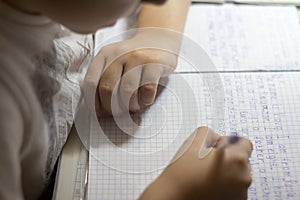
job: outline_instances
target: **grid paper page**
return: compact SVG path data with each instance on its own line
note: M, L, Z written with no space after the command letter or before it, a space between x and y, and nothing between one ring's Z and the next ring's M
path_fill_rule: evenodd
M138 159L131 161L124 159L124 157L117 155L113 157L108 155L109 158L118 162L120 168L124 171L129 171L123 169L125 164L134 171L139 171L144 165L147 172L150 165L153 172L135 174L123 172L119 170L115 170L116 166L113 165L108 167L102 164L106 155L101 155L103 150L108 154L111 149L106 146L109 144L103 144L98 134L93 134L91 140L93 144L90 150L89 190L88 195L89 199L136 199L150 181L155 179L161 170L158 169L162 167L162 162L168 164L180 145L190 134L196 128L199 121L210 121L211 106L210 93L199 75L194 75L190 77L198 82L194 82L199 90L196 91L192 90L195 95L195 102L193 103L191 94L179 94L178 90L187 91L188 88L184 87L184 83L172 78L179 76L186 78L191 78L180 75L172 74L170 78L168 85L177 95L181 95L187 98L184 100L186 108L181 108L181 104L176 96L167 89L163 90L161 94L157 97L155 104L150 107L149 112L142 118L141 127L148 123L148 119L152 119L152 125L145 129L136 131L135 135L149 135L160 131L157 137L152 137L145 140L134 139L122 133L111 120L103 121L102 126L110 140L116 145L126 151L132 152L147 153L161 149L173 142L175 138L179 138L177 145L173 150L168 152L161 157L157 157L148 163ZM201 113L205 113L203 120L193 121L192 110L196 110L197 98L199 92L207 97L202 103L200 109ZM186 120L192 125L190 129L188 125L184 130L178 132ZM95 159L101 157L102 163ZM195 112L199 119L199 112ZM180 113L188 115L182 117Z
M252 166L252 172L253 181L248 193L249 195L248 199L255 199L259 200L268 199L278 199L295 200L300 198L300 151L299 147L300 143L300 87L300 73L253 73L221 74L223 82L225 86L225 100L226 98L224 123L220 123L220 126L214 128L216 132L226 135L237 134L248 138L253 142L254 148L250 161ZM123 172L108 167L97 160L94 156L106 147L103 144L97 147L95 146L91 149L90 157L88 199L136 199L147 185L157 177L161 170L159 170L149 173L136 174ZM202 79L196 74L186 74L182 75L193 89L194 93L197 98L199 106L199 120L198 125L207 125L211 119L211 111L209 108L211 104L209 92ZM132 151L143 148L126 137L112 131L110 138L121 148L125 148ZM165 104L177 110L176 101L171 101L172 98L163 96L168 94L163 91L155 103ZM122 159L123 160L121 164L133 169L140 163L126 162L126 159ZM179 124L176 112L172 112L170 123ZM174 130L170 130L167 136L161 142L168 144L172 139L171 135ZM157 148L159 143L152 143L154 141L148 140L150 142L147 146L148 150ZM154 117L164 120L158 111ZM152 166L157 167L157 160L152 160ZM106 126L112 126L113 123L106 121ZM110 160L121 159L113 156ZM96 143L101 143L101 141L92 141ZM170 98L167 102L161 101ZM121 145L123 140L125 146ZM176 86L180 87L180 83Z
M226 4L222 5L209 5L197 4L191 6L187 19L184 34L194 40L200 47L204 49L214 62L219 71L238 71L261 70L294 70L300 69L300 29L297 11L295 7L291 6L265 6L243 5ZM180 58L177 71L185 72L196 71L193 67Z

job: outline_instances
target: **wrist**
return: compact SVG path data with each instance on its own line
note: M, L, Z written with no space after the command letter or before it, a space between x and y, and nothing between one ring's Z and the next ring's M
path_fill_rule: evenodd
M138 28L134 38L137 41L143 41L143 43L147 46L152 47L156 49L160 49L165 50L176 55L179 53L182 41L182 34L169 29L160 28L152 27L147 27L143 28Z

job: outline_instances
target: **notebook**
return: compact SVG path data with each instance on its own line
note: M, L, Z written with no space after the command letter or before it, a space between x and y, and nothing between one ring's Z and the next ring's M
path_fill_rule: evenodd
M207 5L197 4L191 6L188 15L184 34L193 40L210 55L219 71L242 71L265 70L271 71L274 70L295 70L299 69L300 63L300 29L297 9L293 6L265 6L243 5L226 4L218 5ZM183 72L198 71L180 58L177 71Z
M129 134L124 134L112 119L101 121L101 127L104 131L105 135L99 133L99 125L97 121L91 121L91 130L89 164L89 179L87 195L88 199L137 199L147 185L157 177L172 158L176 150L197 126L208 125L221 135L230 135L234 134L248 138L253 142L254 148L250 161L251 161L253 182L248 191L249 199L300 199L300 151L298 147L300 143L300 90L299 86L300 82L299 61L296 55L298 51L299 29L296 11L294 7L262 7L226 5L219 6L207 5L197 6L197 10L192 7L187 26L186 33L198 43L202 44L215 63L220 73L211 72L197 73L195 69L180 62L177 70L167 79L167 88L161 91L154 104L141 115L132 117L137 126L126 120L117 122ZM217 115L215 107L218 100L213 98L216 92L207 84L216 77L220 78L223 86L224 102L223 109ZM192 23L201 24L194 31L191 27ZM248 29L260 24L260 30ZM224 17L232 21L225 26ZM208 38L211 34L215 34L214 40ZM201 13L196 21L196 13ZM233 53L230 48L236 49ZM282 35L277 35L277 30ZM226 60L226 56L231 59Z
M287 73L225 73L220 75L224 85L225 97L225 119L214 130L220 134L227 135L235 134L248 138L253 142L254 148L250 161L251 161L253 182L248 193L250 199L300 199L300 151L299 147L300 143L300 87L300 73ZM140 135L152 133L157 133L161 136L141 141L120 132L113 122L109 120L101 124L111 142L124 152L129 152L127 157L122 157L126 154L115 153L115 149L108 144L99 136L99 132L93 131L90 153L88 199L137 199L146 186L158 176L168 157L170 160L177 150L165 152L164 156L151 160L145 160L138 156L134 158L135 154L151 153L155 154L155 150L160 150L173 143L179 137L183 141L191 132L177 132L181 128L177 126L185 122L180 116L180 108L176 99L168 92L163 91L156 101L154 107L159 104L164 112L158 111L147 113L140 123L141 129L136 130L135 134ZM208 89L204 84L205 80L194 74L178 74L170 76L170 88L182 87L182 84L172 84L173 76L182 76L193 90L194 95L188 96L192 99L196 98L199 110L197 125L210 125L212 120L211 101ZM150 128L146 131L142 128L149 123L149 119L156 120ZM160 126L160 122L166 120L164 126ZM197 105L190 106L196 109Z

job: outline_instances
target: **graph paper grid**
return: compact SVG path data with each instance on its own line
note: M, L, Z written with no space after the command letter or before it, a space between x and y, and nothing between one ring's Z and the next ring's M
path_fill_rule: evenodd
M250 199L300 199L300 133L300 86L300 73L287 73L257 73L221 74L225 92L225 121L213 129L220 134L227 135L235 134L248 138L253 142L254 149L250 159L252 170L253 181L248 193ZM136 174L113 169L98 160L97 153L108 147L104 145L91 148L90 158L89 177L88 199L137 199L146 186L158 176L161 170L145 173ZM197 125L208 125L211 118L211 100L208 89L201 78L193 73L182 75L192 88L199 104L199 121ZM121 148L131 151L152 151L170 143L177 134L171 135L177 127L167 130L165 136L159 137L155 140L148 140L141 144L132 142L126 137L111 129L111 140ZM171 98L169 93L163 91L155 103L166 106L168 116L162 115L156 111L153 117L157 120L164 120L160 117L169 117L171 125L181 124L176 112L178 108L177 101ZM140 170L143 166L143 162L126 162L125 158L112 157L111 160L121 160L120 165L125 165L129 168ZM150 162L154 168L159 167L157 159ZM106 121L104 126L113 126L112 122ZM187 137L190 133L183 133L183 138ZM153 126L150 131L156 130ZM102 143L95 140L94 143ZM121 142L125 140L125 145ZM97 139L96 135L93 139Z

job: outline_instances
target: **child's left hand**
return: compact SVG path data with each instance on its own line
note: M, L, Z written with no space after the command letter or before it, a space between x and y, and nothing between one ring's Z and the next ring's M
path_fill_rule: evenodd
M91 90L92 87L96 93L95 102L95 108L98 115L104 113L112 115L112 106L115 114L119 115L126 111L135 112L139 111L141 107L151 105L154 101L156 94L158 84L161 77L168 76L176 68L177 62L177 55L164 51L164 49L177 51L179 42L166 36L144 33L137 33L137 35L128 40L109 45L102 48L95 58L90 67L85 78L85 89ZM150 46L159 47L162 49L146 48ZM115 88L117 88L115 96L113 92ZM117 101L111 101L113 97Z

